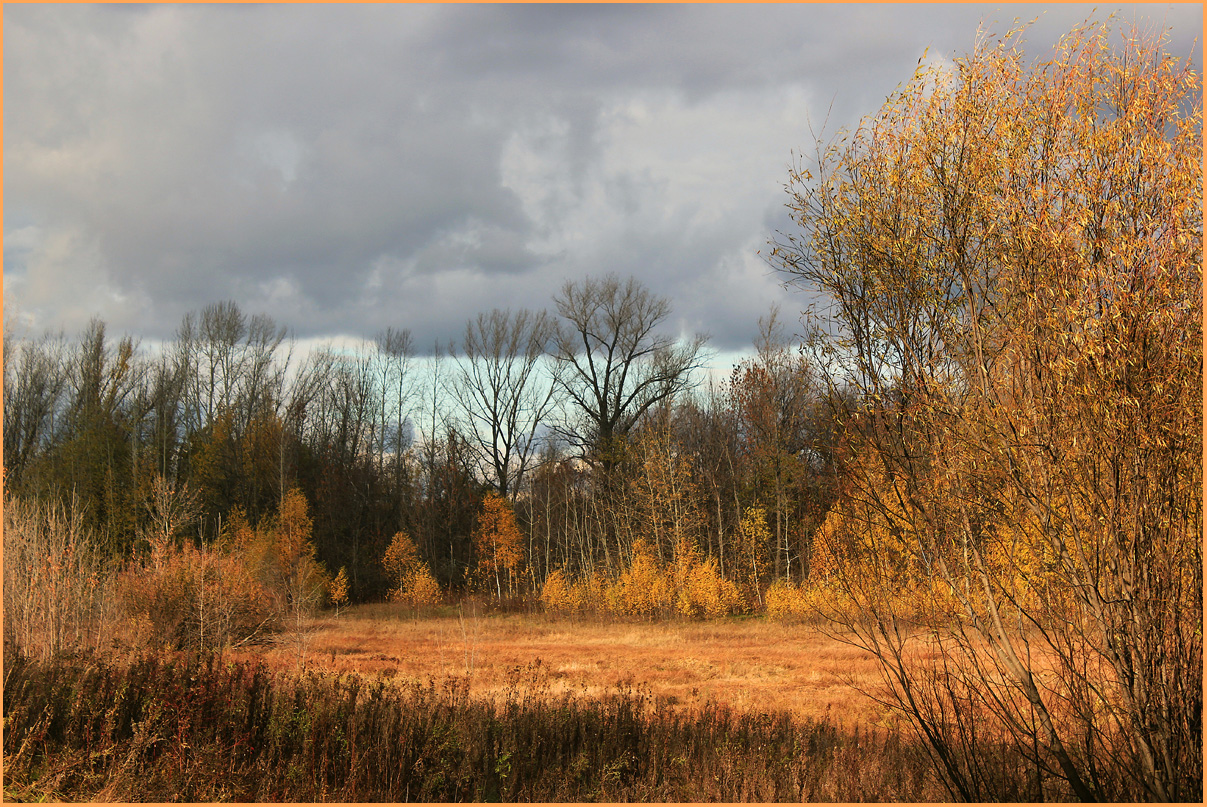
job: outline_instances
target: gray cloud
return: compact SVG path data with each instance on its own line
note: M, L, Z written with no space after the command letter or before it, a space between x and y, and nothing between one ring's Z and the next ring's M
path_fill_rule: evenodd
M809 148L808 125L851 126L908 76L925 46L947 57L968 51L979 23L1035 17L1039 6L462 6L9 6L5 6L5 311L26 328L80 328L92 314L104 317L113 329L155 338L170 335L184 312L233 297L248 311L266 311L304 337L371 334L389 325L412 328L420 345L456 338L466 319L493 305L545 307L565 278L609 271L637 274L673 302L679 327L712 332L715 346L727 351L748 345L759 317L775 301L798 311L804 301L783 291L756 252L785 220L782 187L792 150ZM1203 17L1199 5L1124 7L1121 19L1174 27L1173 52L1194 53ZM1090 6L1054 6L1028 35L1038 53L1092 11Z

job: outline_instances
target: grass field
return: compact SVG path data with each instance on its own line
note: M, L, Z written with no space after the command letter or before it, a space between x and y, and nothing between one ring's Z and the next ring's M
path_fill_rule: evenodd
M5 658L5 800L12 801L497 801L934 801L945 796L924 754L871 702L843 682L875 683L871 660L811 628L782 626L762 620L636 624L558 621L536 616L475 614L472 610L415 618L390 607L365 607L310 624L303 657L289 635L271 645L213 654L132 651L111 656L68 655L45 661Z
M690 622L622 623L528 615L486 615L470 604L419 617L397 606L366 604L313 622L305 640L305 666L341 672L387 673L422 682L464 678L473 696L498 697L520 678L556 693L567 692L592 697L614 690L618 684L640 685L666 702L689 709L710 700L739 712L785 711L802 718L831 720L848 725L886 726L891 719L887 710L858 690L875 692L881 685L873 656L830 637L813 625L783 624L759 618ZM299 662L298 644L286 637L272 646L233 652L232 658L263 661L275 669L297 667Z

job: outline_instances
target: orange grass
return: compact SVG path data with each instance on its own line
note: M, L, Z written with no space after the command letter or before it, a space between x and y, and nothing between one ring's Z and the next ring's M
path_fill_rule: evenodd
M891 714L856 689L876 691L881 687L876 661L870 654L829 637L815 626L781 624L762 619L641 623L574 620L536 615L483 615L468 604L456 615L415 617L401 605L367 605L347 609L338 618L317 618L310 626L305 655L305 666L365 674L386 673L422 681L465 678L473 695L497 697L518 683L538 683L553 692L571 691L589 696L614 690L620 684L644 686L655 696L664 696L678 707L691 708L709 699L741 712L788 711L799 717L888 726ZM234 657L261 659L274 668L293 667L299 663L296 646L284 641L275 646L234 651Z

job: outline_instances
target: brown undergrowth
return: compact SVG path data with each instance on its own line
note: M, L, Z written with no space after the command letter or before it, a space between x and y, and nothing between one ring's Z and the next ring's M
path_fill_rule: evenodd
M934 800L942 796L920 750L892 731L844 730L829 720L815 721L773 711L737 712L709 700L690 710L672 708L645 688L622 684L595 697L554 691L537 663L515 673L494 699L471 695L468 679L420 682L393 675L350 675L323 670L285 671L210 655L160 653L125 659L63 656L47 661L11 658L4 674L6 800L301 801L505 800L510 801L667 801Z

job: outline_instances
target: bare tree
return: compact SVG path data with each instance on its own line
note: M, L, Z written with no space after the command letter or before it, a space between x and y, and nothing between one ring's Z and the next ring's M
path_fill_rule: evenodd
M43 447L53 431L55 414L62 408L65 386L65 345L61 336L56 339L45 337L37 341L4 339L4 363L3 430L5 481L10 490L20 486L24 468Z
M697 335L679 344L674 337L657 332L670 315L669 301L652 293L632 277L623 282L613 274L600 279L589 278L579 283L568 281L553 300L563 320L555 332L553 353L557 382L583 419L581 430L567 429L565 437L610 468L619 460L618 451L631 429L651 407L691 387L693 371L700 367L706 336Z
M411 334L408 329L396 330L392 327L374 336L377 352L378 379L380 383L380 410L379 467L384 467L385 456L391 455L395 481L401 477L400 467L407 442L405 428L415 384L412 378L411 366L413 362L414 350Z
M220 411L227 409L234 403L242 356L238 346L247 334L246 318L234 302L227 301L206 306L201 312L198 323L194 322L192 313L187 314L180 328L180 338L194 345L196 400L197 408L203 411L201 425L209 425Z
M282 361L277 361L278 350L285 341L287 329L283 326L278 326L272 318L264 314L253 315L249 322L243 352L242 366L238 367L240 380L238 398L239 406L240 430L245 429L265 407L278 407L285 376L291 356L287 354Z
M546 421L555 403L556 385L552 379L541 377L540 362L554 329L553 320L543 311L535 313L525 309L515 311L495 309L467 323L462 347L463 357L455 357L456 367L450 380L451 397L462 416L471 448L476 456L479 468L502 497L511 496L522 484L536 453L539 429Z

